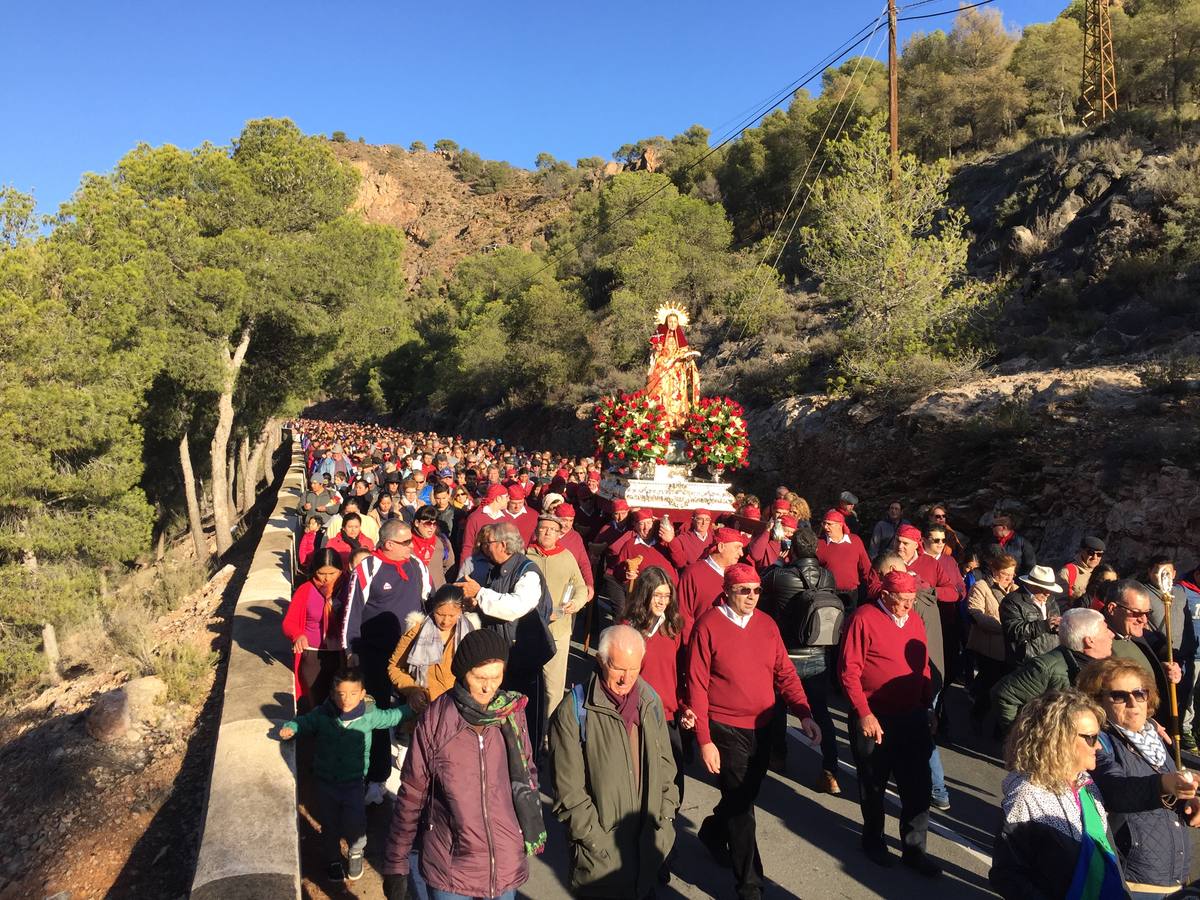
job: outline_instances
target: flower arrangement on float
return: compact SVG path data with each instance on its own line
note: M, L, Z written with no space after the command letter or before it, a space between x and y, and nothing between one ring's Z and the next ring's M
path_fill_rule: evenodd
M595 414L595 432L598 451L608 457L612 466L620 470L662 460L667 455L670 439L666 411L660 402L642 391L605 397L598 401Z
M729 397L704 397L687 413L682 430L688 458L707 466L711 471L748 466L749 445L743 407Z

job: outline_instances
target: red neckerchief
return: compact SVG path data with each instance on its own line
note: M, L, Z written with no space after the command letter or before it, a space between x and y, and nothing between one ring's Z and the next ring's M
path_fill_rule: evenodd
M564 547L557 545L552 550L547 550L538 544L534 543L529 545L531 550L532 549L536 548L537 552L542 555L548 557L556 555L565 551Z
M1015 531L1010 531L1007 535L1000 539L999 540L999 546L1003 548L1006 547L1007 543L1015 536Z
M421 537L417 532L412 531L413 550L414 554L426 564L430 563L437 546L437 533L428 538Z
M405 581L409 580L408 574L404 570L405 563L399 563L394 560L390 559L377 550L372 554L382 562L393 566L398 572L401 579Z

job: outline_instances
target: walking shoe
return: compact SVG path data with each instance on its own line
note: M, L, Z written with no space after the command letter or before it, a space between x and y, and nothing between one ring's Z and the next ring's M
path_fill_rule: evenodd
M864 852L868 859L877 865L884 867L891 867L894 863L894 857L886 845L880 844L870 844L863 847Z
M723 838L717 838L714 833L715 829L711 817L705 819L700 828L697 835L700 841L708 850L718 864L727 868L732 868L732 862L727 840Z
M822 770L814 787L817 792L836 796L841 794L841 788L834 773L828 770Z
M346 872L346 878L351 881L357 881L363 876L363 854L359 852L349 854Z
M366 789L365 800L365 805L375 805L384 803L385 786L383 782L369 782Z
M345 880L346 874L342 862L338 861L329 864L327 868L327 877L329 881L340 882Z
M952 807L948 795L942 797L932 794L930 802L931 807L940 811L948 811Z
M1180 748L1185 751L1195 753L1200 745L1198 745L1196 737L1191 733L1184 733L1180 739Z
M913 869L925 877L936 877L942 875L942 868L924 852L919 851L905 852L902 857L902 863L906 866Z

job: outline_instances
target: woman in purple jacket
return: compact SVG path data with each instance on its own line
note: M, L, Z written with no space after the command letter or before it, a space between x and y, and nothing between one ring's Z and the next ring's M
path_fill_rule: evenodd
M499 631L482 628L463 637L451 663L456 685L430 704L418 722L403 769L402 786L394 807L383 868L385 897L398 900L406 898L411 849L418 851L420 874L428 885L430 900L511 900L528 878L528 856L542 851L546 836L524 709L528 699L520 693L499 690L508 658L509 643Z

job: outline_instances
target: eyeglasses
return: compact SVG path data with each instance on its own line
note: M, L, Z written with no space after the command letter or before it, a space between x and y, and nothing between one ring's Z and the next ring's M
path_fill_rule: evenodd
M1127 611L1127 618L1142 619L1148 619L1150 610L1138 610L1117 602L1115 605Z
M1148 691L1144 689L1138 689L1131 691L1127 691L1111 690L1106 693L1107 698L1114 704L1127 706L1133 703L1143 704L1148 701Z
M1092 748L1096 746L1099 739L1099 733L1079 733L1078 737L1085 741L1088 746Z
M939 514L932 514L932 518L936 520L943 520L947 517L945 513Z
M748 596L761 594L761 587L741 587L733 590L733 594L739 596Z
M934 544L942 544L946 543L946 539L944 538L939 539L935 538L930 538L927 543Z
M1102 558L1104 555L1104 551L1087 551L1084 555L1089 558Z
M403 546L408 546L412 544L412 538L410 537L409 539L401 541L399 540L392 540L387 543Z

